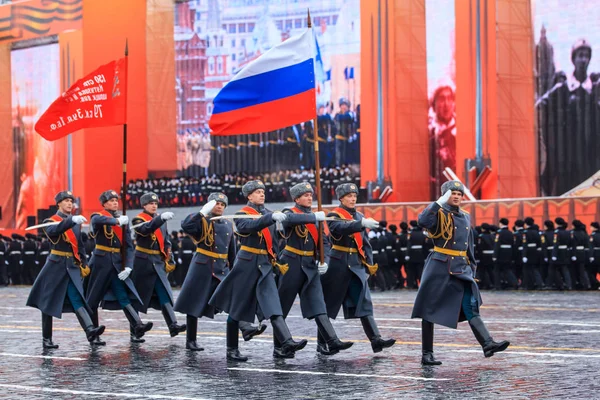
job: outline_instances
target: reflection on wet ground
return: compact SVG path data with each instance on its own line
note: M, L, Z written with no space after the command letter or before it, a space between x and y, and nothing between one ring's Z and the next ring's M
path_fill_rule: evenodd
M220 315L214 320L201 319L198 327L199 341L206 351L192 352L185 350L185 335L171 338L159 311L151 311L145 318L156 323L145 344L130 344L127 322L123 313L101 311L100 317L107 330L103 337L108 346L90 349L73 313L55 321L54 341L61 345L58 350L42 351L40 315L37 310L25 307L29 287L0 288L0 398L38 399L129 398L152 399L182 399L267 398L292 399L331 398L363 399L404 398L418 399L445 398L544 398L592 396L600 389L597 373L600 368L600 297L598 293L582 292L484 292L482 315L495 339L509 339L513 344L507 351L486 360L467 324L461 324L457 330L436 327L435 356L444 363L438 367L421 367L420 362L420 321L409 318L416 291L399 291L374 294L376 314L383 336L397 338L397 345L386 351L374 355L358 320L336 320L334 325L341 339L357 342L350 350L331 357L316 355L316 329L314 322L301 319L299 305L295 305L288 320L294 338L307 338L310 344L292 360L273 360L271 328L250 342L240 341L240 350L251 359L246 363L227 362L225 358L225 315Z

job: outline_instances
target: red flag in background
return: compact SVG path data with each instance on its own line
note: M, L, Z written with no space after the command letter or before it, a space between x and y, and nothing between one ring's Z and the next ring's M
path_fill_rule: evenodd
M36 123L35 131L50 142L61 138L80 129L126 124L127 76L127 56L102 66L76 82L60 97L52 103Z

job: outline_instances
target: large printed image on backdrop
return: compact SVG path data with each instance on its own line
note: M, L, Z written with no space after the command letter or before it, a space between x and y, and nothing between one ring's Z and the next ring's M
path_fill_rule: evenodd
M575 4L567 0L537 0L532 2L534 20L536 92L536 112L539 143L539 167L541 194L545 196L552 195L561 195L583 182L600 170L600 86L600 31L597 26L597 22L600 18L600 8L595 4L584 2Z
M307 29L307 10L309 8L317 38L318 53L316 59L318 138L321 144L320 165L325 168L341 167L358 172L360 160L360 9L359 0L310 0L291 2L244 0L194 0L176 4L175 19L177 126L178 171L181 176L197 177L243 173L257 175L270 180L284 179L285 171L313 169L315 165L313 121L307 122L275 131L228 137L211 137L207 124L212 110L212 101L220 89L243 67L277 44Z

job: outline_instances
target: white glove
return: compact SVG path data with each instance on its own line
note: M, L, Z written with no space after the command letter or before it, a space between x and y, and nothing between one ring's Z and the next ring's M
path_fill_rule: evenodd
M172 212L165 212L161 214L161 218L163 221L167 221L173 219L174 217L174 213Z
M131 268L127 267L123 270L123 271L118 274L118 278L123 281L127 279L129 276L132 270Z
M398 263L396 262L398 262L400 261L396 258L395 257L394 262Z
M527 263L528 259L527 257L523 257L522 260L523 263Z
M76 224L78 225L82 224L87 221L85 217L80 215L76 215L72 217L72 221Z
M318 211L314 213L316 221L319 222L324 221L326 216L324 211Z
M577 257L576 256L572 256L571 259L573 261L577 261Z
M371 218L365 218L361 220L361 223L364 228L371 229L378 228L379 226L379 222Z
M23 265L24 262L21 260L19 262L20 265Z
M594 257L590 257L589 259L590 263L593 263L595 259Z
M551 259L553 260L551 261L556 261L557 259L558 258L553 256Z
M276 212L272 214L272 217L273 221L278 222L282 222L286 220L287 219L287 215L283 213L279 212Z
M128 224L129 222L129 220L128 216L121 216L117 218L116 218L120 226L124 226Z
M322 263L318 262L317 264L318 266L318 270L320 275L322 275L326 273L328 269L328 264L326 263Z
M35 263L37 265L39 265L39 261L36 260Z
M200 213L206 217L207 216L211 213L216 204L216 200L212 200L207 203L201 208Z
M177 261L180 265L181 264L183 263L183 260L180 258L178 258Z
M452 193L452 191L451 190L447 190L436 202L438 205L442 206L447 203Z
M544 262L548 262L548 258L546 258L548 257L544 258Z
M497 258L492 258L493 262L496 262L497 260Z
M410 260L410 256L405 256L404 260L405 258L405 261L409 261Z

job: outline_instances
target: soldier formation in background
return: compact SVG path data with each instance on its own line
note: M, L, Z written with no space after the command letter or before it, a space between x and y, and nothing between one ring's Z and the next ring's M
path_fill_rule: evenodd
M224 193L229 198L229 204L245 204L247 200L242 194L242 187L247 181L260 180L264 183L266 199L270 202L291 202L290 187L305 181L315 186L315 178L316 174L314 169L283 169L276 172L266 173L246 172L251 170L243 170L238 173L215 175L200 178L188 177L152 179L130 181L128 185L127 202L129 209L141 209L140 198L144 193L153 192L159 197L160 204L164 207L181 207L200 206L206 203L209 195L214 192ZM321 167L322 202L329 205L335 198L335 187L343 183L355 183L359 188L361 179L358 167L344 164L338 167Z

